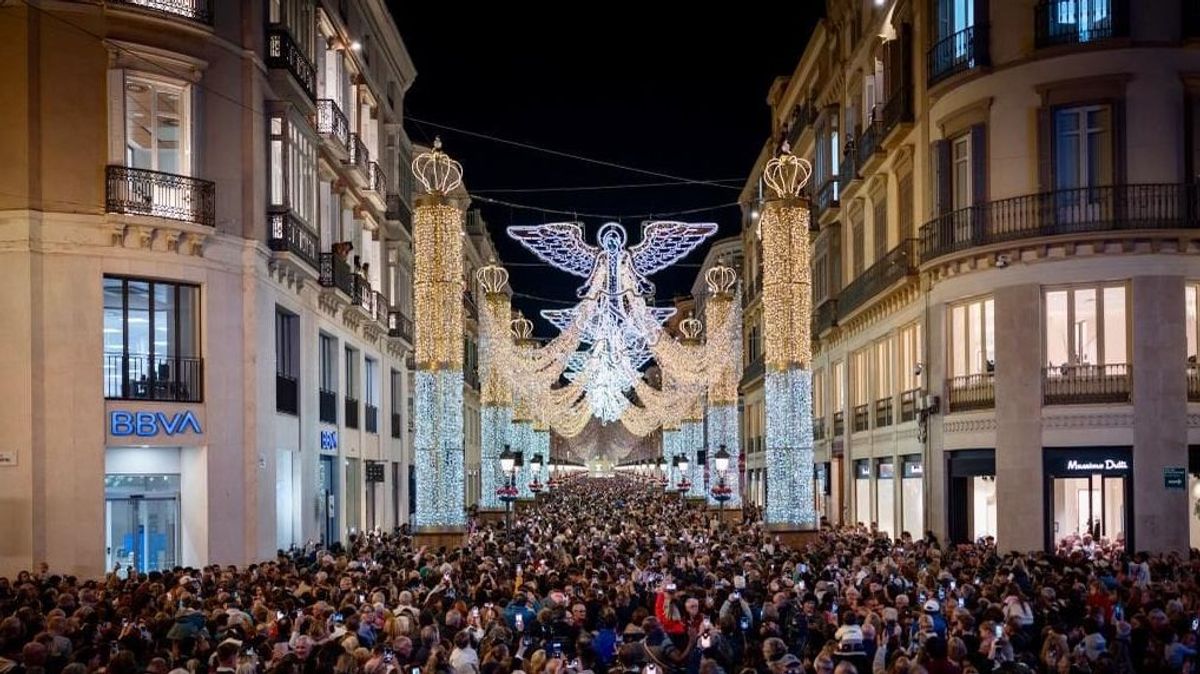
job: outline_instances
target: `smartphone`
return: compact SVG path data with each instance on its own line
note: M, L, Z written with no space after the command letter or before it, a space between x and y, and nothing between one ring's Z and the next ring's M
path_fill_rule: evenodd
M701 636L699 640L699 644L702 649L707 649L711 647L711 636L706 632Z
M677 588L676 584L674 583L670 583L665 586L665 590L668 592L675 592Z
M804 591L806 588L806 583L802 578L799 582L798 586L801 591Z
M736 601L741 599L741 594L739 591L734 591L730 595L732 599Z
M749 631L751 624L749 618L743 615L740 621L740 629L743 631Z
M391 648L387 648L384 652L384 662L390 664L394 662L395 657L394 652Z
M950 589L955 591L956 587L956 581L951 579L950 584Z
M549 643L547 655L551 659L557 659L562 657L562 640L553 640Z
M998 623L994 627L994 634L996 638L1001 638L1003 635L1003 625Z
M965 607L965 602L964 598L960 597L957 600L957 605L960 609Z
M335 623L340 623L344 622L344 617L342 613L339 612L334 614L333 619Z
M522 615L518 613L514 618L514 622L515 628L519 631L523 631L524 623Z
M938 590L938 595L939 601L944 601L945 599L945 588L940 587Z
M279 621L283 620L285 615L284 612L280 611L276 611L276 620Z
M366 599L364 594L359 593L358 598L359 603L364 603Z
M412 666L410 669L410 674L421 674L421 667L419 666Z
M1200 617L1192 618L1191 626L1191 630L1196 633L1200 628Z
M837 603L836 602L831 605L831 612L836 616L838 615L839 607Z

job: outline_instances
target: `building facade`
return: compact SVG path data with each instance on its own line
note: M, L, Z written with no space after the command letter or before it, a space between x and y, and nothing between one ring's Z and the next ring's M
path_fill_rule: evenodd
M1139 549L1182 549L1200 543L1194 506L1200 493L1200 383L1196 363L1200 240L1195 133L1199 27L1188 3L946 0L831 0L794 73L772 87L773 132L761 155L768 158L784 145L811 161L812 260L817 507L831 523L868 523L890 534L933 532L952 542L992 536L1004 550L1052 549L1088 534ZM744 192L747 380L755 356L754 247L760 161ZM751 447L758 431L752 380L746 392L743 428Z
M0 171L1 294L10 319L2 329L4 397L14 402L0 416L11 437L0 462L0 487L7 515L0 526L0 575L46 562L56 571L92 576L115 567L145 570L182 565L249 563L306 541L335 541L362 529L389 528L408 521L413 480L410 354L412 343L411 145L402 128L403 96L417 74L383 1L272 0L266 3L124 2L16 4L0 9L6 64L0 71L8 94L4 144L11 152Z

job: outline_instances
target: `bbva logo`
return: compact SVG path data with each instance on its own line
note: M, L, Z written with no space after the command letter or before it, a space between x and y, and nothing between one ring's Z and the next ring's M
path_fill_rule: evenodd
M200 423L191 411L179 412L169 416L165 413L114 411L110 413L110 434L114 436L125 436L152 437L161 434L171 436L186 433L189 429L196 434L202 434Z

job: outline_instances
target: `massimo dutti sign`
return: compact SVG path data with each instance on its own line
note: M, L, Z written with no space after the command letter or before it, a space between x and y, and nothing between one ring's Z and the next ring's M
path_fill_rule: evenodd
M1046 448L1045 453L1045 470L1050 475L1067 476L1097 473L1118 474L1129 473L1132 469L1132 456L1129 449L1121 447L1110 448Z

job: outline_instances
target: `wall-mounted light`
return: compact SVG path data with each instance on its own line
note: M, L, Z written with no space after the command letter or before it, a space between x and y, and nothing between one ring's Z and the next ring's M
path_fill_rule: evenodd
M349 49L355 52L361 51L362 47L361 41L356 40L352 40L349 45Z

